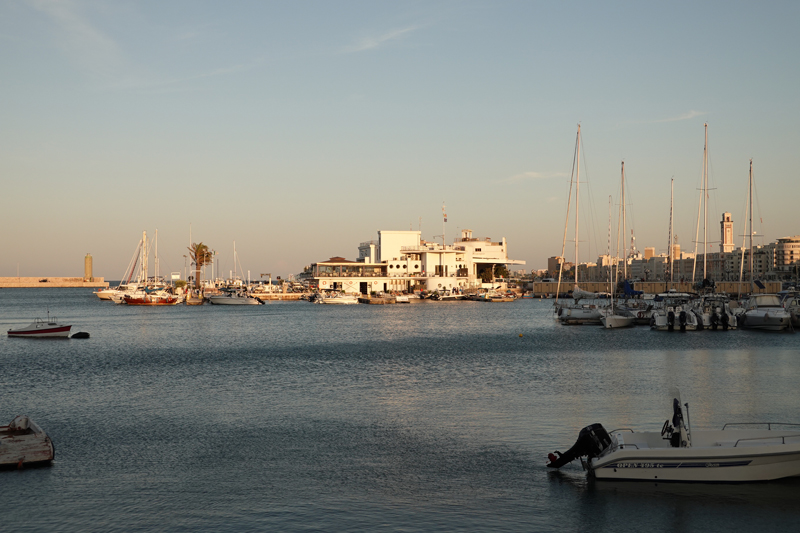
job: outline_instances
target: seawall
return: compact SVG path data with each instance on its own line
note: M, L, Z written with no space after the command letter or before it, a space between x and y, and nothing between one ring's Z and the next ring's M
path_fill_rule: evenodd
M70 287L99 288L107 288L109 284L105 282L103 277L95 277L90 281L86 281L80 277L0 277L0 288L66 288Z

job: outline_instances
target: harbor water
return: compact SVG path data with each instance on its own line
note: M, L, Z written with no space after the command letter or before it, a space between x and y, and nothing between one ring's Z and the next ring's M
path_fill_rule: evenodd
M551 316L552 301L524 300L511 303L429 302L407 305L314 305L304 302L273 302L258 306L208 306L132 307L99 301L88 289L1 289L0 324L6 330L47 314L90 334L90 339L0 339L0 424L26 413L51 435L57 454L52 466L0 472L3 531L618 531L792 531L800 518L800 479L740 485L600 482L589 480L576 462L556 472L545 467L548 452L570 448L582 427L599 421L608 429L624 427L656 431L672 413L671 389L679 387L694 429L717 429L727 422L800 422L800 334L750 331L663 333L644 327L607 331L599 327L558 325Z

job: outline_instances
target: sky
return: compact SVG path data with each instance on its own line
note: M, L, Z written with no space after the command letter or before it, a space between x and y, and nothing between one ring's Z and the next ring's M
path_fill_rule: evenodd
M735 234L743 234L750 157L754 168L757 243L800 233L797 211L800 132L800 49L796 37L800 2L744 2L362 1L32 0L0 3L0 276L82 276L85 254L93 255L94 275L120 280L143 233L157 234L161 273L184 271L190 238L217 251L220 271L232 270L234 242L243 274L287 277L334 255L356 259L358 243L377 238L377 230L420 230L424 239L442 241L442 204L449 216L443 231L448 244L467 227L479 238L507 239L510 258L527 261L526 269L546 268L548 257L561 254L577 126L581 125L580 261L593 260L608 249L609 199L618 211L621 161L626 161L626 211L639 248L666 252L669 237L670 183L674 178L674 229L683 250L694 251L703 163L704 123L708 123L709 241L718 241L721 213L732 212ZM565 258L574 260L571 219Z

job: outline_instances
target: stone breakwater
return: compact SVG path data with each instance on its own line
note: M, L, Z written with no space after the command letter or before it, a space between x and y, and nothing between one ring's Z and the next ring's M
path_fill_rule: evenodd
M104 281L104 277L95 277L88 280L81 277L0 277L0 288L34 288L38 287L45 288L72 288L76 287L93 288L106 288L110 285Z

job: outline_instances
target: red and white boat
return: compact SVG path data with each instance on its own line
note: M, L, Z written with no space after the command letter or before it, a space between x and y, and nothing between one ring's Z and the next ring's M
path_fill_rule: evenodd
M48 316L47 321L37 317L32 324L24 327L8 330L8 336L25 337L69 337L70 331L72 326L58 323L55 317L51 318L48 311Z

